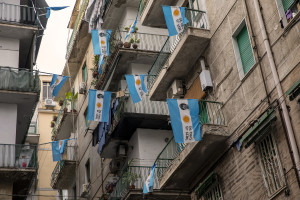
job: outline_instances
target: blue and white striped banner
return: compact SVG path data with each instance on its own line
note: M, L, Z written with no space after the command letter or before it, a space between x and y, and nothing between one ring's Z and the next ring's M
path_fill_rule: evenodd
M60 161L62 157L62 156L64 153L65 148L68 140L71 140L69 139L65 139L67 140L63 140L55 141L51 142L52 146L52 149L53 161Z
M65 82L68 78L67 76L63 76L55 74L53 74L52 79L50 85L50 92L51 92L53 96L57 96L60 90Z
M104 55L100 55L98 69L98 73L101 74L102 74L102 66L104 63Z
M95 30L91 30L92 40L94 55L103 55L108 56L109 54L109 41L112 31L110 30L103 30L99 31L94 29Z
M188 23L189 21L185 16L185 7L171 6L162 6L166 22L169 33L169 36L173 36L178 34L184 31L184 25Z
M125 75L125 76L127 83L130 94L132 99L134 103L137 103L141 101L147 92L144 79L145 75Z
M156 164L155 163L152 167L152 168L148 176L144 185L143 192L145 194L150 193L148 192L153 192L154 178L154 176Z
M111 92L105 91L96 90L90 89L89 92L88 108L87 119L91 121L108 122L109 120L109 116L111 101Z
M125 37L126 40L128 36L135 31L136 23L137 23L137 19L138 15L137 15L135 20L131 25L126 36Z

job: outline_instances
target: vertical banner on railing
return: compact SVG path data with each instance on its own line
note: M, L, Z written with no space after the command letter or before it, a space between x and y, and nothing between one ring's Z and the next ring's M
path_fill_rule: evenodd
M147 92L147 90L145 84L144 77L147 75L125 75L125 76L127 83L130 94L134 103L137 103L141 101Z
M169 36L173 36L178 34L184 31L184 25L188 23L189 21L185 16L185 7L171 6L162 6L166 22L169 33Z
M111 92L105 91L96 90L90 89L89 91L88 108L87 119L91 121L109 122L110 107L111 103Z
M143 192L145 194L150 193L148 192L153 192L154 178L154 176L156 164L153 164L152 168L148 176L144 185Z

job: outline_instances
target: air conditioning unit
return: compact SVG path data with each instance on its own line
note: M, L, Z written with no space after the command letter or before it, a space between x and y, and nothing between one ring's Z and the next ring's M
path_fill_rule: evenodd
M84 198L85 197L88 195L89 191L89 184L83 184L82 187L82 191L80 195L80 196Z
M121 170L121 169L125 163L125 160L123 159L114 159L110 162L109 166L110 172L114 174Z
M56 106L56 102L51 99L45 99L45 106L50 107L55 107Z
M200 74L200 79L202 90L205 91L213 87L212 81L211 77L210 72L209 70L202 70L202 72Z
M86 92L86 83L85 82L81 82L79 86L79 94L85 94Z
M167 91L167 98L178 98L182 96L183 96L183 85L181 80L174 80L173 82Z

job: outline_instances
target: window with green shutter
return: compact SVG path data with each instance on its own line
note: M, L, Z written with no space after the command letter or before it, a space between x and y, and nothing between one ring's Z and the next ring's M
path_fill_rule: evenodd
M85 82L87 81L87 68L86 63L85 63L82 69L82 81Z
M292 6L295 1L296 0L282 0L283 7L285 12Z
M242 66L244 73L245 74L251 69L255 62L251 44L247 28L246 24L241 30L236 37L236 40L237 42L241 60Z

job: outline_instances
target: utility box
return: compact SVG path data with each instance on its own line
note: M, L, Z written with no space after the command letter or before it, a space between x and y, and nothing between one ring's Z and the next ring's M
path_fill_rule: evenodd
M205 91L213 87L211 76L209 70L202 70L202 72L200 74L200 79L202 90Z

